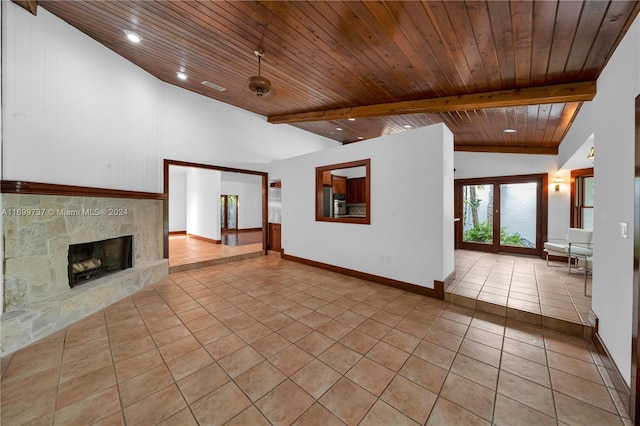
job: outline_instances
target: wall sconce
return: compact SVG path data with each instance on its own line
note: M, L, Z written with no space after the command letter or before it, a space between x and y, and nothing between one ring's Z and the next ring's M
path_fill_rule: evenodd
M589 159L592 163L594 160L595 152L594 147L591 147L591 148L587 157L587 159Z
M556 176L554 180L555 188L555 192L559 192L560 188L560 184L562 183L562 179L560 176Z

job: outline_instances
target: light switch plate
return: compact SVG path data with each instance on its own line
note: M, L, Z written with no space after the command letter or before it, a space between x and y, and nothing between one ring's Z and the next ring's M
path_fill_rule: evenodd
M628 238L628 227L627 223L619 223L619 233L622 238Z

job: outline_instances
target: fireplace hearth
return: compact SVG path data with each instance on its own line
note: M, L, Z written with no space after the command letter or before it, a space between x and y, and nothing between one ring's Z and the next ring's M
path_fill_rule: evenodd
M78 285L86 283L98 278L132 267L132 255L133 235L85 243L70 245L68 253L68 266L69 284L72 288Z

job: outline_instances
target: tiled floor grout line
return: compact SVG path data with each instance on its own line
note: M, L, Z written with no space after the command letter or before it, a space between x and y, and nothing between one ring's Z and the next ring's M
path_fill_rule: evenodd
M433 406L425 421L428 422L431 416L434 415L434 408L439 398L447 400L445 397L440 395L450 375L456 373L452 371L452 367L460 355L465 355L460 352L461 346L468 337L472 327L490 333L499 335L484 327L478 327L479 324L474 325L474 320L485 321L491 323L493 317L499 321L494 324L501 324L500 345L498 363L496 368L497 372L495 380L495 390L487 388L493 392L493 407L491 413L491 417L490 421L495 421L498 399L500 378L503 371L502 367L503 359L505 352L505 340L507 336L507 330L510 319L506 317L502 317L476 310L470 309L471 313L466 313L463 315L470 315L468 323L445 317L445 314L450 307L455 307L455 304L447 304L443 306L434 305L438 310L437 314L432 314L435 318L424 330L420 337L413 335L418 341L418 344L409 352L392 345L391 346L408 354L408 356L398 368L393 373L393 375L382 391L378 395L374 395L375 397L374 401L362 415L359 421L362 421L379 401L386 403L381 397L389 387L396 377L400 376L404 378L400 373L409 360L414 356L427 362L430 362L418 356L414 355L421 343L426 342L448 350L454 352L451 362L446 370L446 374L436 394L436 398ZM208 313L204 315L210 315L220 323L226 326L223 321L210 311L193 295L204 290L195 287L203 287L207 289L212 293L220 297L224 300L228 302L230 298L236 297L241 295L230 296L232 297L219 295L212 287L205 283L206 279L204 275L196 277L187 273L179 276L177 282L170 278L170 281L181 291L182 295L176 295L176 299L183 295L188 296L189 301L194 303L199 307L182 311L178 314L174 308L183 302L177 304L169 304L169 302L174 296L169 294L168 290L166 293L156 286L150 287L147 291L153 294L153 296L146 294L142 297L135 298L135 294L128 298L135 308L138 316L141 319L150 338L153 343L154 350L158 352L162 360L162 365L168 370L173 382L167 386L175 385L177 388L183 401L194 419L197 419L196 414L192 408L193 404L215 391L215 389L200 398L189 403L182 389L177 385L178 381L174 377L169 368L168 362L160 351L160 347L154 338L150 328L150 322L160 321L163 319L158 319L148 322L145 318L146 314L142 315L141 307L147 304L144 300L156 297L163 302L166 306L179 321L179 325L185 327L189 332L189 334L195 338L195 333L189 328L188 323L198 318L198 317L189 318L188 322L184 313L196 309L203 309ZM360 360L367 358L373 362L378 363L375 359L368 357L373 348L379 344L394 330L400 330L395 327L402 321L408 319L416 321L408 317L414 312L423 312L428 313L427 306L421 306L421 302L416 304L408 300L406 305L401 305L406 307L405 313L400 315L393 313L401 318L394 326L378 321L380 324L390 327L383 336L378 337L365 331L359 331L377 340L376 343L363 354L359 352L360 358L344 373L339 372L340 376L338 381L342 379L351 380L347 376L354 368ZM441 343L430 340L426 340L430 332L434 331L443 332L448 332L438 324L440 320L445 320L461 324L465 326L465 330L462 336L455 335L461 338L454 351L445 346L441 346ZM248 293L257 294L252 286L261 281L254 275L255 271L247 278L249 287L246 291L240 289L242 285L233 285L233 282L242 280L244 269L243 272L236 276L237 280L234 280L234 277L229 277L230 283L225 282L224 286L230 287L223 290L227 294L232 294L232 288L251 299L245 301L239 300L236 302L229 302L236 308L253 318L255 324L260 324L264 321L252 316L251 314L238 306L253 300L257 300L260 296L255 297ZM355 330L359 330L359 327L367 321L377 321L373 316L380 312L392 313L385 310L395 301L406 294L404 293L397 293L394 298L386 302L385 306L373 305L366 302L378 292L377 290L365 298L357 301L357 303L346 309L346 312L358 312L352 309L357 305L365 304L375 309L374 313L369 315L361 314L366 318L354 327L348 326L351 330L347 334ZM106 334L107 343L109 344L109 352L111 363L111 367L116 381L115 385L118 392L118 398L120 402L122 417L122 421L127 425L127 420L124 414L125 409L120 391L120 383L115 368L114 348L111 344L110 326L106 309L101 312ZM332 290L327 289L328 284L324 284L325 280L316 278L312 281L303 283L309 286L302 290L298 290L296 294L302 292L308 294L315 294L315 296L311 295L309 297L314 297L324 301L325 304L314 309L310 308L312 313L318 313L334 320L335 317L326 315L318 312L317 310L326 305L334 303L317 297L320 295ZM551 380L551 368L549 356L549 352L555 352L548 347L547 337L544 329L537 326L531 326L540 328L546 365L547 374L549 379L549 383L554 413L557 422L558 420L558 403L556 400L556 392L560 392L554 389L553 383ZM613 403L614 410L620 415L620 407L612 393L614 390L607 385L608 382L604 379L603 372L599 367L594 353L587 343L586 349L590 355L591 363L595 366L607 392ZM230 381L234 383L247 398L250 402L249 406L233 416L229 421L239 416L245 412L247 408L252 407L267 417L267 413L262 411L256 404L265 394L253 401L243 388L235 382L244 372L233 378L223 369L229 377ZM60 382L63 372L62 367L64 360L65 346L68 330L68 328L64 330L64 337L62 340L62 349L60 353L59 370L57 380L56 389L60 389ZM328 393L331 388L331 385L317 398L312 395L308 394L306 390L301 389L313 399L313 403L299 414L298 419L302 416L313 406L317 403L321 405L320 400L324 395ZM231 329L231 333L243 342L245 346L252 347L252 343L261 339L252 340L251 343L241 337L237 333L253 325L253 324L235 330ZM309 354L313 357L305 364L296 371L300 370L310 363L316 360L329 368L333 368L328 364L319 358L320 355ZM204 348L213 361L212 364L219 365L217 359L211 355L205 347L206 345L201 342L200 339L196 338L199 344L199 348ZM280 349L280 351L268 357L261 355L264 360L260 362L268 361L271 365L278 369L277 365L273 364L270 358L283 351L285 349ZM302 347L298 346L298 342L303 339L301 338L293 342L289 340L287 348L291 346L295 346L306 352ZM284 298L294 301L286 296L280 295L273 289L277 287L269 287L269 294L278 294L280 298ZM57 413L57 400L60 393L56 393L56 400L54 404L53 417L53 422ZM331 339L332 343L326 350L342 340L344 336L336 340L333 337L327 336ZM285 381L289 380L296 383L292 378L296 372L289 374L285 373ZM281 328L274 330L269 327L270 333L263 337L275 334L279 334L278 332ZM11 365L12 358L3 369L3 377ZM483 361L470 356L473 360L488 366L494 366ZM324 334L316 330L321 326L310 326L312 334L314 332ZM306 315L296 318L292 318L294 322L304 324L299 320ZM464 407L458 406L461 410L477 415L471 411ZM278 308L274 308L278 314L288 315ZM539 384L524 377L517 376L530 383ZM388 404L395 410L408 416L393 405ZM486 388L486 386L473 380L467 379L474 383ZM411 380L414 384L430 391L428 388L424 388L421 384ZM485 345L480 342L476 340L470 339L470 341L481 345ZM168 416L167 419L182 411L183 409L180 410ZM161 389L157 389L149 395L152 395L167 387ZM324 279L328 280L334 275L326 275ZM111 324L112 327L120 322L128 320L126 319ZM187 376L180 379L182 380L196 373L192 372ZM294 271L295 279L299 280L297 276L298 271ZM368 392L372 392L357 383L356 384L364 389ZM511 397L500 394L500 395L511 400ZM570 395L563 394L570 398L576 399ZM103 416L104 419L114 413ZM564 372L567 374L574 375L572 372ZM541 412L536 409L528 407L537 412ZM130 403L130 406L137 403L138 399L136 402ZM165 331L161 330L156 332L155 334ZM449 401L453 404L457 405L454 401ZM219 340L219 338L212 341L211 343ZM561 354L564 356L571 357L573 356ZM291 285L287 285L287 288L291 288ZM150 300L149 305L154 304ZM349 296L341 295L342 298ZM269 304L265 303L265 306L270 306ZM536 279L536 286L539 284ZM130 380L135 376L126 379ZM244 371L249 371L253 367ZM231 355L232 354L228 354L224 357ZM203 278L203 282L199 281ZM187 283L191 280L191 284ZM443 321L442 324L447 324ZM395 312L399 312L397 309Z
M163 363L163 366L167 369L187 408L195 418L195 413L192 412L191 404L189 404L182 390L178 385L178 382L173 375L165 358L160 351L160 348L155 340L146 320L144 318L140 309L140 305L132 297L132 302L133 302L139 315L143 322L153 342L155 350L159 353ZM180 324L186 327L186 325L182 319L167 302L165 298L158 291L154 286L150 286L154 291L174 314L180 320ZM122 415L125 426L127 423L127 419L125 413L125 407L121 398ZM172 385L168 385L163 388L158 389L153 393L151 395L155 394ZM120 384L116 376L119 396L121 399L120 391ZM137 400L129 405L132 406L138 402ZM162 420L163 422L172 416ZM193 299L189 294L189 298ZM114 370L115 368L115 362L114 364ZM175 413L171 415L177 414Z
M549 357L549 352L548 345L543 332L542 340L547 370L547 375L548 375L551 392L551 395L556 422L560 422L558 414L558 406L556 398L556 391L554 390L553 381L551 375L551 365Z

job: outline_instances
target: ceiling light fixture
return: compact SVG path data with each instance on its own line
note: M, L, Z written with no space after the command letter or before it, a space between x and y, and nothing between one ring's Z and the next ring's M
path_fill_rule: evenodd
M413 126L407 124L403 126L405 129L409 129L413 127Z
M132 31L128 30L124 30L124 32L128 40L134 43L140 43L143 39L140 35Z
M263 77L260 75L261 69L261 59L265 54L262 49L254 50L254 55L258 57L258 75L250 77L248 83L249 89L259 97L263 96L269 92L271 88L271 83L268 79Z
M343 129L339 127L337 127L336 130L338 131L342 131Z
M350 117L349 116L348 121L356 121L356 118Z
M187 80L187 74L181 71L177 72L176 73L177 77L181 80Z
M357 139L359 140L363 140L364 138L361 136L360 135Z
M502 132L507 133L516 133L517 131L517 130L509 128L506 129Z

